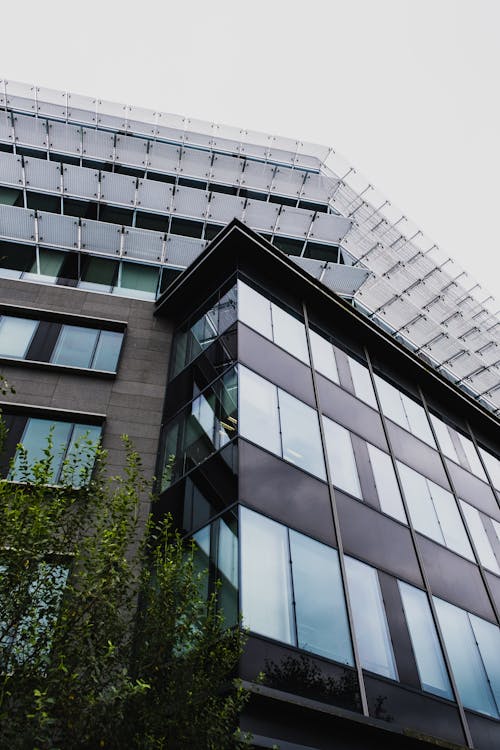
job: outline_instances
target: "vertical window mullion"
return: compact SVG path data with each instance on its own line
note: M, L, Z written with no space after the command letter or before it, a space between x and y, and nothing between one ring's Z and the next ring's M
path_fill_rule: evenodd
M298 647L298 630L297 617L295 593L293 570L293 564L290 540L290 529L286 526L286 534L288 550L288 557L289 569L288 571L291 597L292 613L292 625L293 629L292 638L294 645Z

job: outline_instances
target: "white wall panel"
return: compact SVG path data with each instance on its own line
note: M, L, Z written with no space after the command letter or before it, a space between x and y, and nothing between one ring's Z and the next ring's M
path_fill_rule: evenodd
M156 232L128 227L124 231L124 246L123 255L131 258L152 261L161 261L162 253L163 234Z
M11 185L21 189L23 186L22 161L21 156L2 152L0 152L0 184L5 185Z
M81 244L82 248L89 251L119 254L120 250L121 233L122 227L118 225L84 219L81 223Z
M79 167L71 165L63 165L63 191L65 196L73 196L97 200L99 192L99 171L94 169Z
M39 118L20 115L14 115L14 122L15 139L17 144L43 149L47 149L47 137L46 120Z
M55 247L78 248L78 230L79 222L78 218L67 216L62 216L46 212L37 211L38 221L38 232L40 244L49 245Z
M73 93L68 93L68 97L67 101L68 105L68 120L83 123L95 125L97 124L96 113L96 100L95 98Z
M100 197L102 202L114 203L131 207L135 205L135 196L137 179L131 176L102 171L101 174L101 193Z
M53 162L41 159L37 159L29 157L24 159L26 189L36 188L53 193L61 193L61 168L59 162Z

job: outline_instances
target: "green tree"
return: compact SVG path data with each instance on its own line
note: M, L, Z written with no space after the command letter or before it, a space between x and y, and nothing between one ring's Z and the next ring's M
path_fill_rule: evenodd
M33 466L20 445L16 459L16 483L0 480L0 747L15 750L61 750L107 748L222 750L246 746L247 739L237 731L239 713L248 697L233 676L244 643L240 629L225 627L215 594L207 601L203 593L204 573L197 572L193 546L187 546L173 530L170 521L144 521L151 488L143 476L140 459L128 440L124 439L127 460L123 476L106 478L104 452L84 439L65 465L60 486L50 486L53 451L50 436L42 459Z

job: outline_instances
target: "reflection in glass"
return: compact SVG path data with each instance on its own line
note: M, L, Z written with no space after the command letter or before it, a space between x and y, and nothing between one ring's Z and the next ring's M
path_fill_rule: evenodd
M375 569L353 558L346 557L345 560L349 593L353 612L354 626L361 662L364 668L392 679L398 679L387 622L384 609L377 572Z
M244 367L239 366L239 382L240 400L239 407L240 435L277 455L281 455L281 444L279 424L277 388L273 384Z
M476 640L476 635L471 624L469 617L474 617L474 621L479 620L458 607L438 598L434 597L436 609L444 640L459 693L465 707L496 717L500 715L496 704L486 669L490 666L490 660L484 661ZM499 684L495 680L498 676L497 668L492 667L492 684ZM484 643L485 656L489 656L489 643ZM476 624L476 632L480 635L480 626ZM498 666L498 650L494 661Z
M338 384L340 383L335 356L334 349L332 343L311 329L309 332L312 354L313 363L316 370L330 380Z
M283 458L320 478L325 480L325 472L317 411L282 390L278 389L279 408L282 437Z
M371 444L367 444L370 462L371 463L379 500L382 511L406 524L407 520L394 469L391 459L388 455Z
M270 302L255 290L240 280L238 280L238 319L268 339L272 341L273 339Z
M456 432L466 457L470 471L482 480L487 481L487 478L475 447L473 441L460 433Z
M100 335L92 363L93 368L99 370L112 372L116 372L118 360L123 340L123 333L112 331L107 331L101 330Z
M352 650L337 551L290 529L290 541L296 616L298 646L306 650L346 664L353 664Z
M486 531L480 514L478 510L464 501L460 500L461 506L480 561L483 566L500 575L500 569Z
M241 597L244 624L253 631L292 645L295 641L295 635L293 621L291 585L287 531L285 527L245 508L241 508L240 536L241 540Z
M35 331L38 325L38 321L29 319L10 316L0 316L0 356L18 358L24 358L27 352Z
M485 464L491 480L493 486L500 490L500 462L498 458L479 446L479 451L482 457Z
M348 356L349 365L354 388L355 395L373 408L378 410L378 407L372 381L368 367L362 364L353 358Z
M289 353L309 365L309 358L304 323L293 316L275 304L271 303L274 342Z
M87 328L64 324L59 335L57 343L51 358L51 363L77 367L86 368L90 367L96 344L99 332L97 329Z
M435 443L425 411L422 406L382 378L375 374L375 380L379 397L384 415L434 448L436 448Z
M345 428L323 415L323 422L327 452L331 475L333 484L343 490L358 498L362 497L350 434Z
M434 428L440 448L443 454L457 463L460 463L455 447L450 434L450 430L446 424L433 414L431 414L430 419Z
M481 656L483 664L487 674L490 687L494 697L497 709L497 714L500 713L500 628L489 622L470 613L468 613L470 621Z
M399 588L421 683L422 689L435 694L449 699L453 699L447 672L436 631L429 603L426 594L422 591L401 581L397 581Z

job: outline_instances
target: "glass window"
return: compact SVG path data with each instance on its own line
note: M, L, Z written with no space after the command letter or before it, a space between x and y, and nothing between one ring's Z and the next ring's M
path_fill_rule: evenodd
M253 631L286 643L293 644L295 640L293 621L291 585L287 528L245 508L241 508L241 598L244 624Z
M56 364L85 368L89 368L93 357L99 333L100 330L71 325L63 325L59 335L58 340L50 361Z
M349 594L351 601L356 637L361 663L364 668L392 679L398 679L394 657L378 579L377 570L353 558L347 557L345 559Z
M304 323L285 311L280 307L273 303L271 305L274 342L279 346L294 356L309 365L309 357Z
M226 623L237 624L239 615L238 598L238 540L236 529L231 527L224 519L220 518L215 522L217 531L217 556L216 560L217 574L221 584L218 596L220 604L225 616Z
M340 383L333 345L326 339L311 329L309 333L311 346L313 363L316 370L327 378L338 384Z
M103 292L110 292L115 283L118 267L117 261L90 256L88 258L82 259L84 266L81 272L81 277L78 284L79 288Z
M297 629L297 646L306 650L346 664L353 664L352 649L337 551L294 531L290 530L290 541Z
M440 448L443 454L457 463L460 463L454 444L452 440L448 426L437 417L431 413L430 417Z
M48 249L40 248L38 257L39 259L39 273L47 278L47 280L54 280L59 276L63 263L65 257L65 253ZM35 267L31 269L33 273L37 272Z
M276 386L240 365L239 370L240 401L239 406L240 434L246 438L277 455L281 455L281 444L279 426L277 390Z
M155 267L132 263L122 262L119 277L119 286L114 289L114 293L126 296L149 300L155 299L159 275L159 269Z
M24 358L31 342L36 329L38 325L38 321L25 318L6 316L0 316L0 356L18 358Z
M103 329L100 333L92 364L93 369L112 372L116 372L117 366L123 339L123 333L114 331L104 331Z
M394 469L390 456L388 455L371 444L367 444L370 462L371 463L379 500L382 511L406 524L407 520Z
M349 356L348 358L354 389L355 395L369 405L378 410L378 407L370 373L367 367Z
M407 466L398 461L398 467L412 522L416 530L442 544L472 560L473 556L471 547L454 498L451 493Z
M278 395L282 440L283 458L320 478L325 480L325 472L318 417L317 412L309 406L278 388Z
M487 534L480 514L478 510L462 500L460 500L461 505L464 515L481 563L485 567L494 572L500 575L500 569L492 547Z
M494 456L487 451L480 447L479 446L479 451L482 457L485 464L491 480L493 486L500 490L500 463L499 459Z
M490 662L485 661L478 645L476 630L481 638L481 626L475 621L484 622L470 615L465 611L445 601L434 597L436 609L444 640L459 693L465 707L495 717L500 716L494 697L487 672ZM483 648L485 655L489 657L489 642L485 642ZM497 676L497 670L493 667L491 676L493 685ZM498 635L494 663L498 666ZM475 631L471 623L471 616L475 622Z
M374 375L379 397L384 415L431 446L436 448L435 443L425 411L422 406L377 375Z
M447 672L428 600L426 594L422 591L399 580L398 582L401 597L422 687L424 690L449 699L453 699L452 693Z
M325 416L323 416L324 431L328 458L333 484L339 488L353 495L358 498L362 497L352 444L350 433L343 427Z
M14 464L8 478L15 481L32 481L35 477L31 469L34 464L46 458L45 452L48 447L48 439L50 434L52 443L52 458L50 482L57 483L62 477L64 481L71 481L75 486L79 486L83 477L87 477L88 471L93 465L95 458L95 444L99 439L101 428L96 426L53 421L44 419L30 418L27 422L21 441L26 453L26 463L21 452L16 453ZM79 445L76 451L75 443L78 439ZM68 460L63 468L64 458Z
M497 709L497 713L500 713L500 628L489 622L470 613L468 613L471 624L481 656L488 678L489 684L495 700Z
M456 432L463 449L471 471L479 478L488 481L474 444L471 440L460 433Z
M270 340L273 340L270 302L264 297L252 288L240 280L238 280L238 319Z

